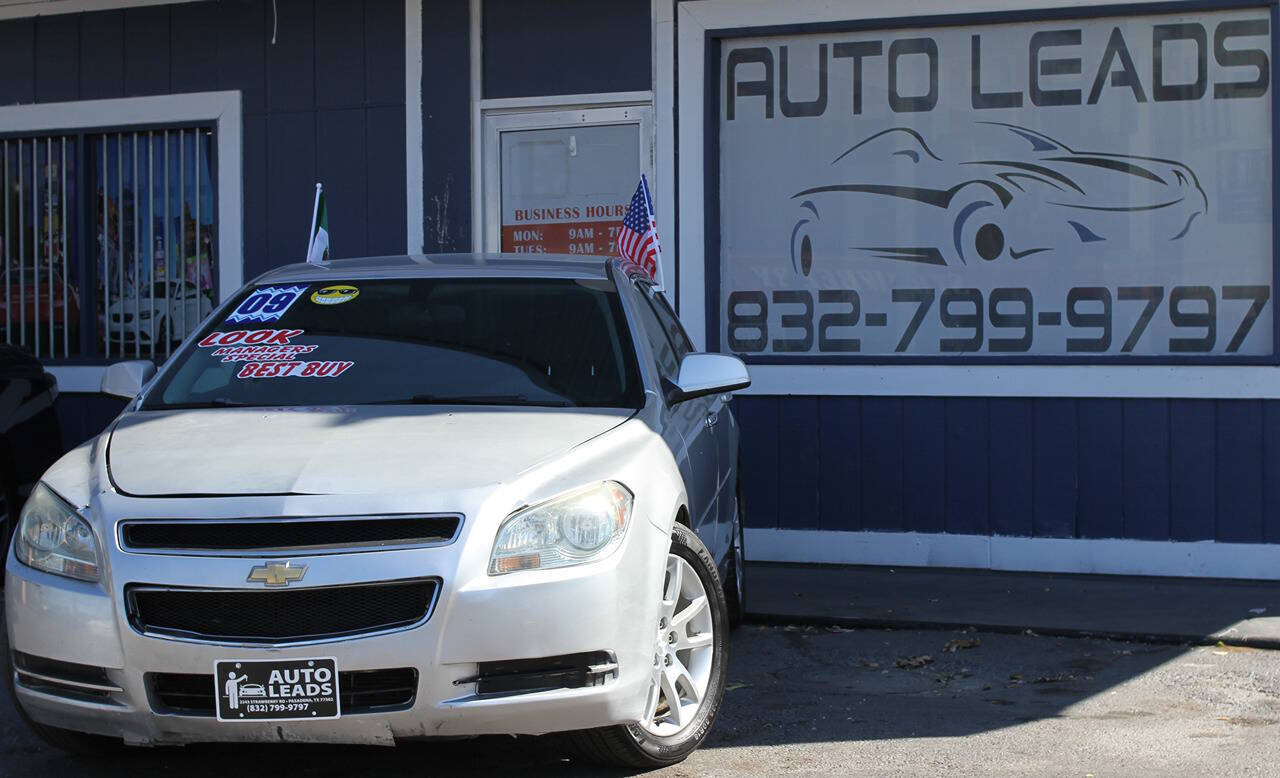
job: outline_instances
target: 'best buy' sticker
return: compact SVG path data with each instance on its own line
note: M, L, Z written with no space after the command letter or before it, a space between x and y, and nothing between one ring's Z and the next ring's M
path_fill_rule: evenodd
M324 305L330 305L344 303L354 299L358 296L359 292L358 288L345 284L325 286L313 293L310 298L313 303Z

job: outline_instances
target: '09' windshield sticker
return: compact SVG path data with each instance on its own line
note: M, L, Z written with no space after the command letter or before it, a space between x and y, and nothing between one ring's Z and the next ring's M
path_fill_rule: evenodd
M304 333L303 329L264 329L260 330L235 330L226 332L216 331L208 335L197 344L202 348L215 348L213 356L220 357L222 362L267 361L293 360L296 356L314 351L318 347L313 344L292 344L291 339Z
M248 362L237 373L237 378L283 378L288 377L311 378L336 378L354 365L354 361L326 360L324 361L278 361Z
M261 287L243 301L225 320L230 323L276 321L306 292L307 285Z

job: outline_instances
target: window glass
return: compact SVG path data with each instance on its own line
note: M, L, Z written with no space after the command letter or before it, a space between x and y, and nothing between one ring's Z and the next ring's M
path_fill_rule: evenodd
M695 350L683 327L664 296L659 293L650 293L649 299L664 329L675 346L678 359L682 360L687 355Z
M674 381L678 375L679 365L679 358L662 324L653 309L649 304L636 305L637 315L641 322L655 359L660 375ZM639 295L647 300L647 296L644 289L638 289Z
M558 279L458 279L420 278L264 285L243 292L229 315L208 327L176 357L176 364L148 396L143 409L213 405L250 405L255 406L440 403L503 405L639 407L643 392L615 286L611 282Z

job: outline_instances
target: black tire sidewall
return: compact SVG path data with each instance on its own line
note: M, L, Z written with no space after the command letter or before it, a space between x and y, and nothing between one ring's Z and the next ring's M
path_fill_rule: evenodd
M721 582L712 556L694 533L682 525L676 525L672 535L671 553L680 556L695 569L707 594L712 613L714 653L708 686L703 704L691 725L677 734L666 737L655 736L636 724L624 725L624 729L645 760L655 765L671 764L683 760L703 742L713 725L723 701L727 677L729 638L729 616Z

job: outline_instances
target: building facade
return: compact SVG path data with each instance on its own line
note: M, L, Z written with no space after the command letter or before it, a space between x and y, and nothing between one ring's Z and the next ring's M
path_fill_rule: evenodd
M767 560L1280 579L1280 376L1272 289L1275 275L1275 2L868 2L397 0L216 0L172 3L46 0L0 3L0 172L5 179L6 337L37 352L60 378L60 406L69 444L101 430L121 405L95 393L105 363L164 354L225 295L266 269L301 259L315 181L326 187L333 256L475 250L605 254L640 173L652 181L670 296L699 345L744 356L755 383L735 400L743 438L748 557Z

